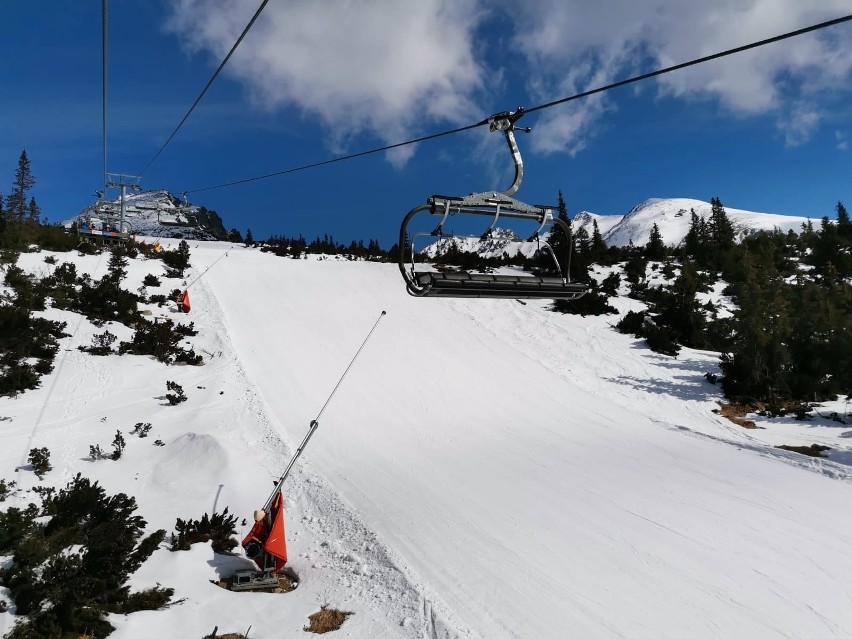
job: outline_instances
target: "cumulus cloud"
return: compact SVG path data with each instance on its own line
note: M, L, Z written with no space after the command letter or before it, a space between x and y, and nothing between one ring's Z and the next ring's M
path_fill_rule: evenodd
M538 97L546 97L541 87L552 93L580 91L657 68L661 68L753 42L848 13L848 0L720 0L710 3L679 2L675 0L614 0L604 3L590 3L583 0L529 0L518 16L515 44L527 58L533 76L530 85ZM687 100L714 100L735 116L771 114L784 131L787 144L802 144L815 131L819 118L817 99L820 91L848 86L852 72L852 38L835 30L810 34L662 76L657 83L659 93ZM585 102L555 109L548 119L552 134L537 146L541 151L574 150L588 127L576 127L577 121L589 125L600 116L602 105ZM812 108L806 112L797 106L805 98L811 98Z
M802 145L809 140L817 128L820 118L819 113L805 106L800 106L792 110L790 114L781 118L778 122L778 127L784 135L785 143L787 147L794 147Z
M291 0L269 3L225 69L248 86L255 103L269 109L291 109L324 123L333 150L342 151L352 137L366 132L388 143L398 142L436 122L468 122L479 115L471 96L483 86L485 71L474 55L474 33L484 14L473 0L423 0L415 3L371 0ZM257 8L257 0L173 0L169 28L182 37L190 50L210 51L221 61ZM398 162L405 161L414 147L403 147L390 156Z
M257 106L268 109L291 109L303 117L322 122L333 151L346 151L355 136L366 134L390 144L450 125L470 124L487 115L481 104L493 104L493 91L512 81L526 84L507 87L512 94L527 94L531 106L643 72L717 52L848 13L848 0L717 0L711 4L673 0L614 0L592 3L585 0L419 0L413 3L390 0L292 0L269 4L225 70L244 83ZM800 37L661 77L656 84L633 88L689 101L712 100L730 113L742 117L771 114L789 145L804 144L821 122L820 93L845 89L852 79L852 39L842 27ZM256 9L258 0L172 0L169 28L181 37L189 50L208 52L219 63ZM606 95L571 103L541 112L531 141L534 149L545 153L582 151L613 101ZM403 147L390 156L395 163L406 162L415 147Z

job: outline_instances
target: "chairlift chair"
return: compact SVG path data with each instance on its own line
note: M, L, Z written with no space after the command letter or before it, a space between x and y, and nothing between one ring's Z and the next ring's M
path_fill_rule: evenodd
M587 285L580 283L571 283L569 274L571 251L570 229L566 223L553 215L553 207L541 205L529 205L512 197L519 187L523 177L523 162L514 136L515 122L525 113L522 106L515 111L498 113L488 119L490 131L503 131L515 165L515 176L512 185L506 191L476 193L463 197L432 195L426 203L411 210L401 224L399 245L400 249L399 267L410 295L420 297L493 298L516 299L577 299L587 292ZM488 238L501 218L528 220L538 225L527 241L543 245L553 258L558 276L516 275L417 270L415 263L417 238L426 236L439 239L444 237L443 226L450 215L485 215L494 218L480 239ZM558 258L550 246L539 235L546 225L554 223L565 236L567 249L567 268L563 270ZM428 211L430 215L441 217L433 231L409 234L408 226L415 216ZM530 128L516 128L528 133Z

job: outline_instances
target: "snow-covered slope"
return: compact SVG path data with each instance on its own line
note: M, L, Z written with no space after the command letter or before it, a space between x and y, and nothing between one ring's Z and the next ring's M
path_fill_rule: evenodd
M388 312L322 417L318 430L286 486L290 563L303 579L298 590L285 595L229 593L208 583L228 568L206 545L184 554L158 550L134 579L134 586L173 585L184 602L161 611L113 617L117 639L205 635L217 624L222 632L250 631L253 639L301 635L307 617L324 603L353 612L339 636L416 639L453 638L671 637L843 637L852 627L849 580L852 573L851 430L814 423L785 425L785 443L796 444L824 436L835 446L828 460L806 458L765 444L773 431L746 431L712 413L719 391L701 376L715 367L716 355L684 349L678 360L658 355L609 327L614 317L564 316L547 311L545 302L419 299L407 296L396 266L334 259L287 260L239 246L194 241L188 280L205 273L191 288L192 314L181 317L173 307L149 307L154 316L193 322L200 335L188 339L206 359L202 367L171 367L137 356L89 357L75 349L102 330L70 314L46 311L67 321L72 337L63 340L54 371L38 390L0 400L0 477L18 479L20 491L7 504L26 504L37 481L23 465L29 448L49 446L54 467L43 484L61 485L77 472L134 495L151 526L172 529L175 520L225 508L246 518L264 499L382 309ZM153 424L149 440L130 437L122 460L87 461L89 444L107 447L117 428L127 433L139 420ZM147 273L162 274L161 262L131 260L126 287L135 291ZM73 255L79 271L103 276L108 257ZM163 401L167 379L183 385L189 400L175 407ZM25 254L21 263L31 272L49 272L43 254ZM13 616L0 613L0 632L8 631ZM158 292L168 292L177 281L164 280ZM130 330L108 326L123 340ZM616 300L622 312L638 303Z
M636 206L626 215L600 215L584 211L577 214L574 220L575 227L584 227L591 236L594 220L604 240L609 246L626 246L631 242L638 247L647 243L654 223L658 226L665 244L676 246L680 244L688 232L692 209L700 217L709 219L711 212L711 204L700 200L681 198L649 199ZM799 232L803 224L808 222L808 218L803 217L753 212L725 207L726 213L733 224L739 238L761 230L770 231L777 228L784 232L791 230ZM819 220L810 220L817 225Z

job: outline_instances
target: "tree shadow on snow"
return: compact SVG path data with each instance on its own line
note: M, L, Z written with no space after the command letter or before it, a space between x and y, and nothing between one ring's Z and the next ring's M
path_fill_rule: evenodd
M707 381L702 376L692 375L676 376L674 380L668 379L639 378L627 376L622 376L604 379L617 384L627 385L646 392L669 395L684 400L707 400L718 395L718 389Z

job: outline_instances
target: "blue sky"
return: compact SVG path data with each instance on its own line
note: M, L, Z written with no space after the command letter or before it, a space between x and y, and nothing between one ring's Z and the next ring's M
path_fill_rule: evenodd
M590 88L850 13L848 0L767 0L685 3L668 0L612 0L592 6L581 0L533 0L523 3L469 0L421 0L417 2L272 0L207 95L168 147L143 176L142 187L183 192L278 171L474 123L497 111L534 106ZM571 212L623 213L649 197L719 198L731 208L817 217L832 215L837 200L852 206L852 22L528 116L519 123L534 130L518 136L525 163L525 180L516 197L530 203L553 203L562 189ZM66 220L92 201L103 180L101 121L101 3L96 1L8 0L0 8L4 34L0 64L0 122L0 193L9 193L20 150L27 149L37 181L34 194L50 221ZM395 242L403 216L433 193L464 194L507 187L513 174L502 136L480 129L407 147L403 152L376 155L245 185L191 193L190 202L218 211L228 228L251 229L256 240L276 234L314 236L329 233L339 241L378 239L385 248ZM139 174L183 116L259 5L259 0L123 0L109 5L108 171Z

